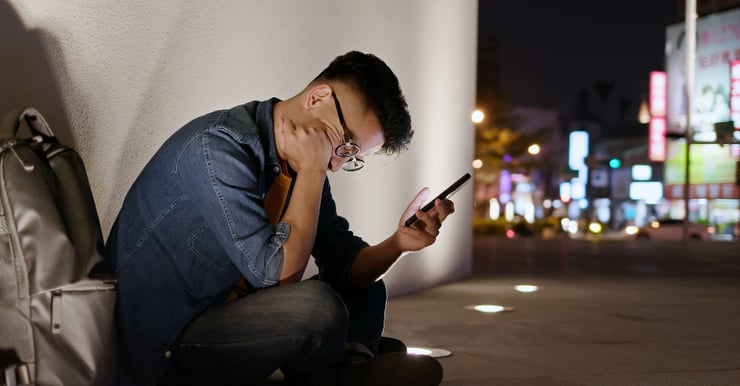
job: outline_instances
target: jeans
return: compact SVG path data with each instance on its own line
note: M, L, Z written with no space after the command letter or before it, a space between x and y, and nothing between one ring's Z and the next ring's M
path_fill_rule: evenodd
M379 281L366 288L348 288L339 293L320 280L307 280L299 283L259 290L240 299L213 307L191 322L179 339L177 352L173 355L173 362L160 385L258 385L279 368L286 374L301 376L338 362L343 358L346 341L360 342L376 353L384 325L387 292L383 282Z

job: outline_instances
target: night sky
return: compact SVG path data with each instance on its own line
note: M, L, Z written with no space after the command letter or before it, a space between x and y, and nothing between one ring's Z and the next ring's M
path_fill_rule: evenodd
M605 114L608 122L619 120L616 106L618 98L627 98L631 101L630 116L636 117L641 95L648 93L649 71L664 69L665 26L682 22L678 12L679 6L677 0L630 0L608 1L578 0L480 0L479 39L495 38L500 46L500 77L502 92L516 105L559 108L565 118L572 117L579 90L586 87L594 103L600 104L594 88L594 81L613 80L615 85L610 97L613 108Z

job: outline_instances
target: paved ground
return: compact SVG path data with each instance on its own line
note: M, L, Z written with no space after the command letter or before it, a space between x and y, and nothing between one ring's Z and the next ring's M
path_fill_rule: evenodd
M408 344L451 350L452 356L440 359L445 371L444 386L511 385L565 386L573 385L740 385L740 243L667 243L603 242L563 240L547 241L536 239L509 240L477 237L475 248L474 277L390 300L386 334L404 339ZM515 308L507 312L484 314L465 308L475 304L495 304ZM539 292L519 293L514 288L518 283L539 285Z
M500 278L473 278L391 300L388 313L387 334L405 339L409 344L451 350L452 356L440 359L445 371L444 385L541 385L740 385L740 282L730 279L577 277L553 278L523 276ZM464 308L473 304L495 304L514 307L514 311L484 314ZM534 293L516 293L514 286L521 283L536 284L541 289Z
M386 335L399 338L411 345L449 350L453 355L439 359L445 370L443 386L505 385L509 386L654 385L689 386L740 385L740 242L679 242L543 239L532 238L512 239L477 236L474 245L474 275L469 278L390 300L387 314ZM505 312L484 314L466 308L476 304L493 304L513 308ZM531 293L517 292L514 287L519 284L537 284L539 291Z

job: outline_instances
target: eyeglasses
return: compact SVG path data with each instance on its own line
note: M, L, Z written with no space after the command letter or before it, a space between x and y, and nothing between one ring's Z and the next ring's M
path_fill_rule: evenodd
M358 171L364 167L364 161L357 156L359 153L360 149L359 145L351 141L345 120L344 119L340 105L335 93L332 93L339 120L344 132L344 139L345 143L338 145L335 149L335 154L339 157L348 159L342 167L343 170L348 171Z

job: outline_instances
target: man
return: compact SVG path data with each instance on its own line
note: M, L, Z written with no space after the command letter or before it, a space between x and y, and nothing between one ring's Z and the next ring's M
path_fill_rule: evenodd
M438 200L429 212L418 211L430 193L425 187L409 204L391 237L372 247L351 232L345 219L337 215L326 172L361 169L365 157L377 152L392 154L406 148L413 133L404 97L393 72L376 56L353 51L338 57L298 94L286 100L256 101L196 118L170 137L147 164L127 194L107 242L107 260L119 278L116 314L119 338L120 376L121 384L257 385L280 368L290 384L385 385L437 385L441 381L442 367L432 358L407 355L403 343L382 336L387 291L380 278L404 252L420 250L434 242L443 220L455 210L451 202ZM320 272L315 280L301 280L310 256L314 256ZM414 214L421 220L411 227L403 227L403 221Z

